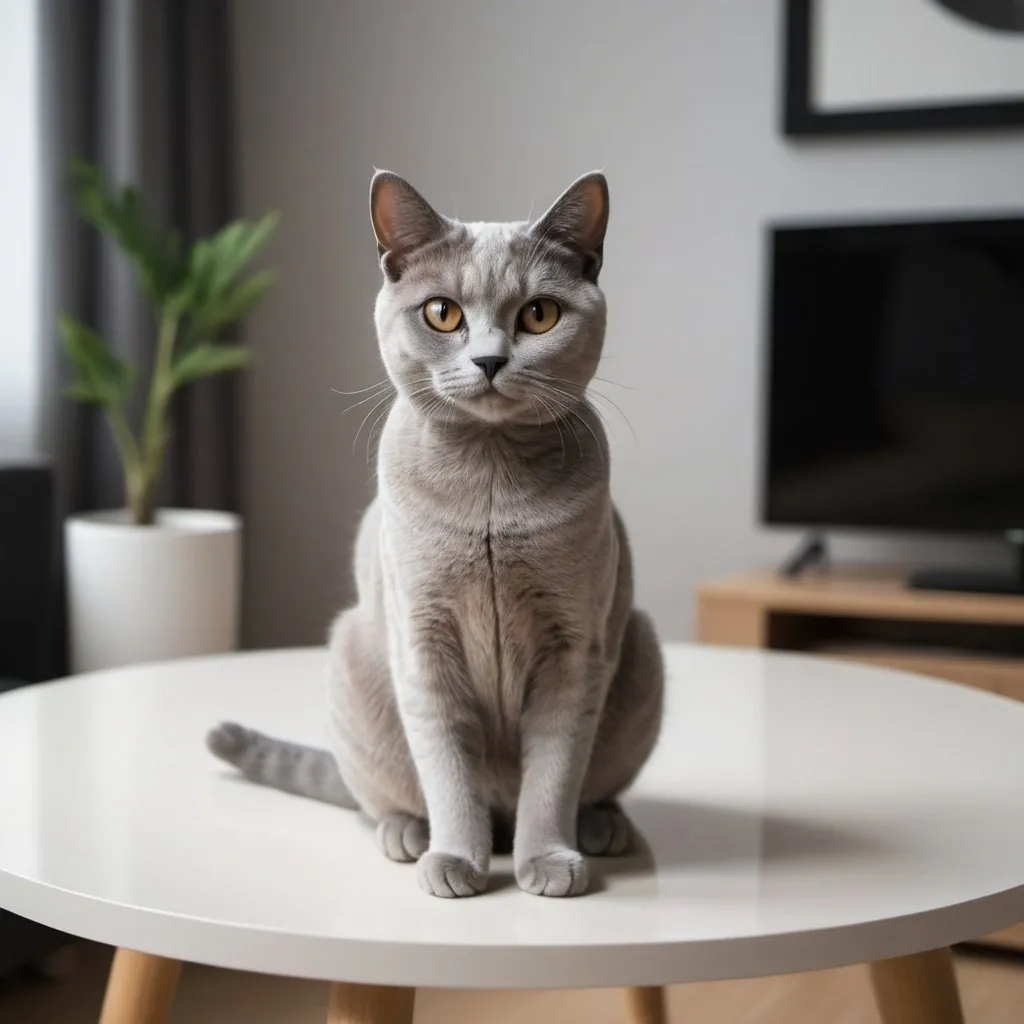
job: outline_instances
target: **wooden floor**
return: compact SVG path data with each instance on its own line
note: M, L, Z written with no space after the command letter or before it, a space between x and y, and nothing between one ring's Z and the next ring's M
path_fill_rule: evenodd
M671 1021L680 1024L877 1024L864 969L856 968L771 979L683 986L671 991ZM322 984L243 974L190 965L185 970L172 1018L173 1024L286 1024L325 1024L327 987ZM584 992L470 993L424 991L417 1005L416 1024L623 1024L620 994L615 990L593 990ZM55 983L25 981L0 983L0 1024L96 1024L109 957L108 951L89 946L82 951L80 968L73 978ZM1024 1019L1024 966L960 958L958 968L968 1024L1020 1024Z

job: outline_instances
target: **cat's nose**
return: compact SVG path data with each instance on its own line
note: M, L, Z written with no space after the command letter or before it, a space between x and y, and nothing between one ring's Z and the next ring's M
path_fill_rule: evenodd
M500 356L487 356L483 357L472 358L472 362L482 370L487 378L488 382L492 382L498 371L508 362L507 358Z

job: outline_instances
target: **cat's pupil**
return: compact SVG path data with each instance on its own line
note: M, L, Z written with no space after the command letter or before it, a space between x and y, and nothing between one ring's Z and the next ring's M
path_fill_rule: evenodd
M439 302L437 308L437 315L439 320L443 323L448 319L449 307L446 302Z
M539 322L543 320L543 312L540 303L536 302L531 305L531 314L536 321Z

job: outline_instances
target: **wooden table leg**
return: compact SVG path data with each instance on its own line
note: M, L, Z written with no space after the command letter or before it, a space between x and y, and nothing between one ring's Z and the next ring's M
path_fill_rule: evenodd
M951 950L943 949L875 963L870 966L876 1001L883 1024L964 1024L963 1016Z
M120 948L115 955L109 976L99 1024L165 1024L172 1003L182 966L180 961Z
M413 1024L415 989L336 983L331 986L327 1024Z
M629 1024L667 1024L667 1016L665 990L659 987L634 987L626 990L626 999L629 1018Z

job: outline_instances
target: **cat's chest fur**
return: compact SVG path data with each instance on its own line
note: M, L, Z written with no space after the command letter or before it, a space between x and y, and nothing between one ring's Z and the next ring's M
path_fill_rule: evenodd
M583 643L600 642L614 581L617 551L602 450L533 431L528 444L498 433L466 436L421 428L400 418L385 431L380 454L382 517L381 554L393 628L451 637L453 656L460 657L475 691L500 718L499 727L513 729L533 665L549 645L570 639ZM415 642L415 636L404 636L400 642Z

